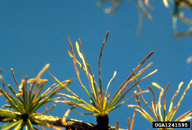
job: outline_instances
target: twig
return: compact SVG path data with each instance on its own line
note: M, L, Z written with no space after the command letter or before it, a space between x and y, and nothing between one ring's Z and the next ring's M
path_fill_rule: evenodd
M40 113L37 113L37 116L34 117L40 120L45 121L51 125L52 125L56 127L61 127L66 128L66 130L70 129L81 130L98 130L98 128L96 126L98 125L91 123L85 122L80 120L70 119L66 119L66 122L64 126L62 123L62 119L63 117L50 116L44 115ZM3 119L7 118L0 115L0 122L9 122ZM109 126L109 130L116 130L116 127L114 126ZM33 125L37 125L36 123L32 122ZM124 129L118 128L120 129L118 130L126 130ZM12 122L13 122L13 120L9 121ZM11 112L12 112L14 111L9 111ZM10 110L6 110L8 111Z

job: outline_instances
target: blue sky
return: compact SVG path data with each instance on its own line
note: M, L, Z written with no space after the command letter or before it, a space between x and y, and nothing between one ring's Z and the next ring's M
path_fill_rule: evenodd
M82 42L85 55L87 61L90 65L96 77L97 73L97 64L100 48L108 30L110 31L109 37L103 51L103 55L101 61L101 75L104 87L108 82L116 69L117 74L110 87L112 95L142 59L150 52L154 49L155 53L146 63L152 62L155 63L148 69L148 73L157 68L158 72L153 75L140 84L142 90L146 90L149 85L152 86L150 82L156 82L165 88L169 82L171 85L167 94L167 103L169 103L180 82L185 81L183 86L175 101L177 102L192 77L192 64L187 64L186 59L192 54L191 37L179 38L173 36L171 13L172 6L168 9L164 7L163 2L158 1L154 1L150 4L156 9L151 14L154 19L153 23L146 18L143 21L143 27L140 35L135 34L137 32L138 18L137 11L134 0L129 2L125 1L118 10L117 14L112 18L103 12L104 8L110 6L110 3L100 7L97 6L97 1L73 0L74 1L60 0L55 1L49 0L33 1L25 0L15 1L12 0L8 1L0 1L0 57L1 61L0 68L4 69L2 74L5 80L6 84L10 84L16 88L10 71L10 67L14 69L17 80L20 82L21 77L20 64L22 67L24 74L31 78L35 77L39 71L43 68L46 63L50 63L49 69L42 77L49 79L48 86L55 82L48 73L48 71L54 75L60 80L64 80L74 78L70 88L75 91L77 95L88 101L89 100L79 83L76 75L72 60L67 53L67 49L71 50L68 44L68 36L70 37L73 44L80 38ZM109 114L110 120L110 125L114 125L118 119L121 128L127 128L127 118L132 116L134 109L126 107L129 104L136 104L134 98ZM192 108L192 104L188 100L192 98L190 88L176 114L174 119ZM136 130L142 129L144 130L148 128L153 129L151 124L138 113L136 113L134 128ZM68 117L93 123L96 123L94 116L82 116L76 113L71 112ZM52 112L48 113L56 116L62 116L69 107L65 104L58 104ZM179 22L176 30L187 31L188 27ZM144 95L150 104L153 96L149 93ZM153 87L156 94L159 95L159 90ZM133 95L133 91L127 94L127 98ZM0 104L1 106L6 102L3 100ZM76 109L77 111L86 112L81 109ZM86 84L87 80L84 78L83 82ZM44 112L44 107L39 110ZM80 70L82 76L85 74ZM61 92L67 92L65 90Z

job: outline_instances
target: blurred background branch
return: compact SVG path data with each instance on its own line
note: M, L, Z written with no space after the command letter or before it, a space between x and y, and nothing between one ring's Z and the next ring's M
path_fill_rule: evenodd
M166 8L169 8L169 3L173 4L173 7L171 15L172 15L173 27L173 29L176 29L177 21L178 19L183 22L183 23L189 27L189 30L185 32L179 32L175 31L173 34L178 37L184 37L188 36L192 34L192 22L188 16L185 16L186 11L190 10L191 12L192 6L192 0L162 0L163 3ZM136 5L138 12L138 18L139 22L138 25L137 34L140 34L142 28L143 18L143 17L147 17L150 21L153 21L153 17L149 12L154 10L152 6L150 6L150 1L152 0L134 0L136 1ZM99 0L97 4L99 5L97 6L101 6L107 3L111 3L111 6L107 8L104 9L104 12L108 14L112 17L117 13L117 10L121 3L125 2L125 0ZM132 0L128 0L129 3Z

